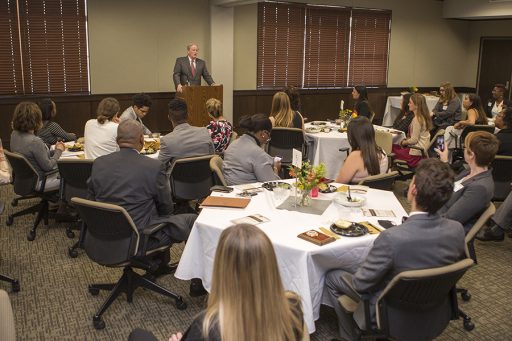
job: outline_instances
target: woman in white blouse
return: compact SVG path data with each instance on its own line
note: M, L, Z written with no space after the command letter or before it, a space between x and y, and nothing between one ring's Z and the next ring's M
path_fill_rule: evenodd
M120 110L119 102L115 98L107 97L100 102L97 109L97 119L91 119L86 122L84 136L85 141L84 143L85 159L94 159L100 156L109 154L118 150L119 148L116 141L117 135L117 129L119 121L118 115Z

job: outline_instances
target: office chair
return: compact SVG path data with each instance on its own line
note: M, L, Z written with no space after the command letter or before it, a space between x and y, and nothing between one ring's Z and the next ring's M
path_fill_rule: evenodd
M466 234L465 239L467 256L473 260L476 265L477 263L477 259L475 250L474 245L474 240L476 236L479 232L485 225L488 220L494 215L496 209L493 203L491 202L486 210L484 211ZM463 318L464 322L464 328L469 331L473 330L475 326L472 322L470 317L463 310L459 308L459 316ZM468 301L472 298L467 288L457 288L455 292L459 293L463 301Z
M210 159L210 168L213 173L214 179L214 184L216 185L220 185L227 186L227 183L223 175L222 169L223 167L223 159L220 157L216 155Z
M473 260L467 258L456 263L441 267L426 269L405 271L395 276L381 292L375 304L375 310L376 324L373 323L370 307L370 300L372 296L368 294L364 294L359 297L355 289L352 294L339 296L338 301L345 312L354 313L361 304L364 312L364 328L357 331L362 338L372 337L379 338L406 339L406 335L403 326L414 326L418 339L432 339L441 334L448 324L450 320L459 318L455 286L458 281L473 264ZM352 281L344 276L340 277L348 287L352 287Z
M392 191L393 189L393 185L395 180L399 175L397 171L392 171L392 172L369 176L361 180L357 185L365 185L371 188L383 190Z
M174 299L178 310L186 309L187 305L180 296L151 281L148 277L134 272L132 268L138 268L148 271L155 270L156 264L151 263L150 256L160 252L167 252L171 245L165 245L152 248L148 243L151 236L162 229L166 224L160 224L148 227L139 231L126 210L120 206L92 201L75 197L70 200L78 211L86 226L83 245L86 253L91 260L106 267L120 267L124 268L122 277L114 284L95 284L89 285L88 291L94 296L98 295L100 290L107 290L111 293L93 317L93 324L96 329L105 329L105 323L102 318L103 313L122 292L126 294L128 302L132 302L134 292L139 286Z
M72 207L71 198L74 197L87 198L88 192L88 187L87 183L92 171L93 160L89 159L59 159L57 163L62 182L62 188L61 197ZM68 248L68 254L72 259L78 256L76 249L81 246L82 234L80 231L80 236L78 241ZM69 238L74 238L74 233L71 224L66 229L66 233ZM78 218L76 222L82 225L81 232L83 229L83 223Z
M53 170L46 173L42 180L37 172L26 158L22 155L4 150L6 156L13 170L13 180L14 192L22 197L29 196L37 197L41 199L40 203L36 205L12 214L8 216L6 223L8 226L12 224L15 217L37 212L34 224L27 234L27 240L34 241L36 234L36 229L42 219L47 226L50 214L49 207L49 202L58 202L58 190L45 191L46 178L50 175L58 172L58 170ZM37 185L41 179L40 189L37 189Z
M205 155L201 156L184 158L174 160L171 164L170 171L170 183L172 195L174 202L181 203L193 200L199 200L205 198L211 193L210 189L214 184L214 177L210 165L210 161L215 155Z
M512 156L496 155L491 165L493 178L495 186L494 187L494 196L492 201L504 201L506 197L507 197L511 190L512 176Z
M292 164L293 149L301 151L303 161L307 160L308 156L308 144L305 140L303 129L294 128L274 127L271 132L271 139L266 146L268 154L274 157L277 156L281 157L281 165L282 165L280 177L283 178L289 178L288 169Z

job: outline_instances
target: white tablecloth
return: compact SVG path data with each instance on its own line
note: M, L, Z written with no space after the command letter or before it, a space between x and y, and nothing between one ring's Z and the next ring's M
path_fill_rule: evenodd
M397 216L393 218L363 217L359 208L348 208L332 203L321 216L277 209L272 192L264 191L253 197L246 209L204 208L196 221L187 242L175 275L179 279L188 280L194 278L201 278L205 289L210 290L216 248L221 232L232 224L231 220L259 212L271 220L258 225L270 238L274 246L282 279L285 289L293 291L301 295L305 321L311 333L315 331L314 321L318 319L326 272L332 269L341 268L351 271L355 271L367 255L376 235L368 235L354 238L342 237L334 242L323 246L318 246L297 237L300 233L323 226L329 228L331 223L341 217L354 221L366 220L377 224L377 219L388 219L400 223L402 218L406 213L392 192L370 189L366 195L366 207L393 210ZM329 199L335 194L320 194L319 199ZM239 189L231 193L218 195L235 196Z
M389 96L387 99L382 125L386 127L391 127L398 116L400 112L401 96ZM429 111L432 111L436 104L439 100L439 97L433 96L425 96L427 104Z
M324 132L314 133L310 133L306 132L306 138L310 143L308 157L311 161L313 165L317 165L323 162L326 166L326 177L330 179L335 179L346 158L347 154L338 150L341 148L351 148L348 142L347 133L342 133L338 132L339 126L330 123L326 126L333 129L328 133ZM405 134L401 132L398 134L393 134L393 143L398 143L405 138ZM390 131L386 128L380 126L374 125L374 129L381 129ZM308 123L304 128L316 127Z

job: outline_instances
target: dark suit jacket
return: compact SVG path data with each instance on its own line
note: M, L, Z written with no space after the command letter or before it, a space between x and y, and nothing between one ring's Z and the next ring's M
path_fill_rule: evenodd
M363 116L368 118L369 119L370 119L372 115L372 111L370 107L369 103L367 100L363 100L361 101L357 101L354 107L354 111L357 112L358 116Z
M503 155L512 156L512 128L507 128L500 130L496 135L500 143L499 148L497 154L499 155Z
M205 61L198 58L196 58L196 69L195 76L193 76L188 56L177 58L174 68L173 75L173 80L176 89L178 86L178 84L185 85L201 85L201 78L202 76L207 83L211 86L214 82L212 78L207 69Z
M373 293L372 304L374 305L379 294L394 276L404 271L438 267L455 263L465 257L464 231L460 223L442 218L438 215L417 214L410 217L406 222L399 226L391 228L379 234L365 261L358 270L353 277L353 286L359 292L368 292ZM391 326L392 335L400 339L414 339L415 335L426 335L430 332L434 333L445 326L450 317L449 299L444 305L435 311L424 314L416 312L402 312L391 309L388 316ZM354 316L359 325L364 322L361 303Z
M139 230L158 223L168 223L166 227L151 235L151 237L161 241L169 238L180 241L187 239L196 216L191 214L170 215L174 212L167 166L158 161L145 156L130 148L122 148L118 151L95 159L92 170L91 176L88 182L89 192L89 199L121 206L126 209Z
M453 193L449 201L437 212L442 216L459 222L463 225L467 232L473 224L488 206L494 194L494 182L492 176L492 170L488 170L462 182L463 188ZM456 177L456 182L469 174L469 170L465 170Z

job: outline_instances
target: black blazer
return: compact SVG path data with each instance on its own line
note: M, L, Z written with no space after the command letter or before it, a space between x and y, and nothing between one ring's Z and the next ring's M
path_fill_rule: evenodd
M500 155L512 156L512 128L507 128L499 131L496 135L496 136L500 142L499 148L497 154Z
M369 103L367 100L363 100L361 101L357 101L354 107L354 111L357 112L357 115L366 117L369 119L371 119L372 113Z
M212 78L207 69L205 61L198 58L196 58L196 71L194 76L193 76L188 56L177 58L174 68L173 75L173 80L176 89L178 84L185 85L193 85L197 86L201 85L201 78L202 76L207 83L211 86L214 82Z

